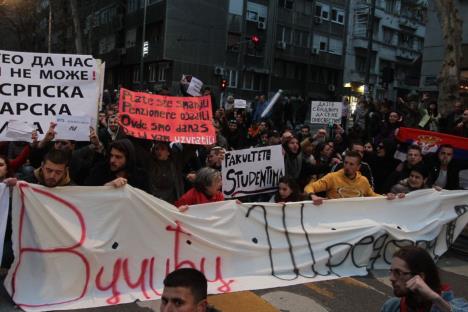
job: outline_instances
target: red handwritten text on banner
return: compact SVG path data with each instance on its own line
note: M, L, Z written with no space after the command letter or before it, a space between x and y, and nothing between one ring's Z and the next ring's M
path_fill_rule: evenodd
M119 122L127 134L139 138L154 140L206 145L216 143L215 132L212 122L211 99L209 96L197 97L170 97L130 91L122 88L119 103Z

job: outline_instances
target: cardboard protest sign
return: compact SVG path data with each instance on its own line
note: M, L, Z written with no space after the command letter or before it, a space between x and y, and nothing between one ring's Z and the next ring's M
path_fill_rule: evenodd
M205 145L216 143L216 138L215 131L212 123L211 96L195 97L172 97L156 95L139 92L133 92L122 88L120 92L119 109L119 123L127 134L139 138L163 141Z
M342 107L342 103L340 102L313 101L311 103L311 124L322 124L337 123L341 123Z
M5 135L5 139L13 141L17 141L32 142L32 133L35 129L34 125L31 123L27 121L9 120L8 122L7 129Z
M405 199L389 201L382 197L329 200L319 207L307 202L281 204L267 203L247 203L238 205L234 200L194 206L185 213L179 213L175 207L140 190L127 186L123 188L103 187L68 187L50 188L20 182L14 190L12 214L13 246L16 257L3 284L16 304L25 311L78 309L157 299L161 297L164 276L179 267L192 267L206 273L209 293L222 293L254 289L279 287L355 275L367 275L367 268L388 268L392 255L397 248L406 245L416 244L428 250L433 257L440 257L455 240L468 222L468 191L437 191L429 189L409 193Z
M193 96L200 96L201 94L201 89L203 85L203 82L195 77L191 75L191 79L189 84L187 88L187 93Z
M239 197L249 195L265 193L275 191L278 185L278 181L284 174L284 158L282 154L282 150L280 145L272 146L239 150L226 152L224 160L222 164L222 177L223 193L225 198Z
M246 100L240 99L235 99L234 102L234 108L245 109L247 107L247 103Z
M27 121L34 124L38 131L39 139L41 139L49 127L50 122L54 122L58 116L88 116L96 121L99 96L99 62L89 55L54 54L4 51L0 49L0 140L13 140L5 135L9 120Z
M91 124L91 118L87 116L64 116L57 118L57 125L55 129L56 134L55 138L58 139L66 140L85 141L89 141L89 137Z

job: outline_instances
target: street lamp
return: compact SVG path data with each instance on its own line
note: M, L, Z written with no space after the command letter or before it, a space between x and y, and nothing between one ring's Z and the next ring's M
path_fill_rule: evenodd
M144 84L144 80L143 82L144 76L144 57L146 56L145 51L148 52L148 43L145 39L146 33L146 18L147 10L148 0L144 0L144 9L143 16L142 35L141 45L140 64L140 70L139 74L140 82L140 89L143 90Z

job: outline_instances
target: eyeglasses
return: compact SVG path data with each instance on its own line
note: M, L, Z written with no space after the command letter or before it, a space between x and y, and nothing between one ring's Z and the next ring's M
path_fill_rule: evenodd
M403 276L410 275L415 276L413 275L417 275L413 272L407 271L409 272L402 271L398 269L389 269L389 275L393 275L397 278L401 278Z

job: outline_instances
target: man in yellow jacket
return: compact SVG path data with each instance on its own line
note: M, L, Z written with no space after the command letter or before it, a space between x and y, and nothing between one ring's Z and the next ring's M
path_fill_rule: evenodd
M304 189L315 205L320 205L325 198L316 195L316 193L322 192L326 192L326 197L329 199L356 197L364 197L381 196L373 191L366 177L362 175L359 171L361 161L361 157L359 153L354 151L348 151L345 156L343 169L328 174L314 182L310 182ZM391 194L387 199L393 199L395 195Z

